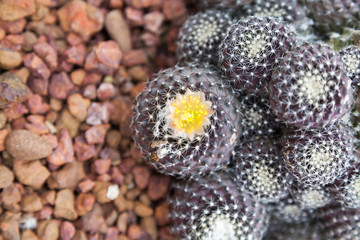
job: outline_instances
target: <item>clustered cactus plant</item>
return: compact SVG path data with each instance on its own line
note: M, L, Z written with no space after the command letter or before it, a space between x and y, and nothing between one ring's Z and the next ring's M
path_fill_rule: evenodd
M360 99L356 92L360 79L360 50L358 46L347 46L339 51L334 49L328 36L354 24L359 18L360 1L346 0L268 0L206 0L200 5L206 9L187 19L179 33L177 55L179 62L175 67L163 70L149 80L146 87L137 97L133 120L134 139L144 154L144 160L160 172L175 177L169 197L172 210L169 216L173 224L172 231L177 239L214 240L303 239L360 239L360 162L356 152L358 141Z

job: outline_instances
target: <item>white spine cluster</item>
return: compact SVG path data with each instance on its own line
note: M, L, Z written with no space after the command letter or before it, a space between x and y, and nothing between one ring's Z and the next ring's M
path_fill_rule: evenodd
M360 48L359 48L355 46L351 46L344 49L339 52L345 65L348 75L352 81L353 86L354 85L358 85L360 82Z

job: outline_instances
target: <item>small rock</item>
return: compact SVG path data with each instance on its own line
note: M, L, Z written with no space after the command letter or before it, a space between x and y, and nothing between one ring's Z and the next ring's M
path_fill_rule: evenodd
M4 151L5 149L5 140L7 137L9 133L9 130L7 129L4 129L0 130L0 151Z
M85 86L83 90L83 96L93 100L96 98L96 86L94 84L90 84L90 85ZM96 102L91 103L93 104Z
M40 95L36 94L32 94L32 95L28 97L27 104L29 110L31 114L43 114L47 113L50 109L50 107L48 103L44 102L42 97Z
M81 136L77 136L75 139L75 147L74 145L76 156L78 161L86 161L96 156L97 155L96 150L94 145L91 145L87 144L85 139Z
M48 180L48 185L50 189L63 189L67 188L71 189L75 189L80 181L86 176L85 173L83 163L78 161L74 161L72 162L67 164L59 170L51 173L51 177Z
M7 137L5 143L6 148L10 155L16 159L27 160L33 160L40 159L46 157L52 153L52 149L50 144L47 141L36 134L26 130L13 130Z
M148 217L142 218L140 224L142 228L143 229L152 236L153 239L158 239L158 232L156 222L154 217L150 216Z
M81 86L85 78L86 74L86 72L82 69L78 69L74 71L73 71L70 76L71 76L71 79L74 84L78 86Z
M3 129L4 128L7 121L7 120L6 116L4 112L0 111L0 129ZM0 151L4 151L2 150L0 150Z
M36 134L40 135L49 133L49 129L45 123L45 117L41 115L28 115L26 119L27 121L24 126L25 126L26 129Z
M131 224L128 229L128 236L132 239L140 239L140 238L142 235L142 231L139 225L135 224Z
M104 174L109 171L111 164L111 159L96 159L94 162L95 172L100 175L103 174Z
M48 90L49 80L47 79L34 77L30 77L28 83L29 88L31 89L33 93L38 94L43 96L47 96L48 92Z
M36 9L35 1L33 0L2 0L4 1L0 1L0 19L7 21L13 21L30 15L34 13L35 13Z
M35 189L40 189L43 185L44 183L50 175L50 173L47 168L42 165L39 161L24 162L23 160L15 160L14 163L13 167L15 175L17 179L17 180L23 184L28 185L34 188Z
M134 211L137 216L142 217L148 217L153 215L153 209L139 202L136 202L135 205Z
M61 223L60 228L60 239L63 240L71 240L75 234L76 232L76 231L75 227L73 223L68 221L65 221Z
M170 178L169 177L159 176L153 175L152 177L151 175L149 182L148 189L147 193L151 200L155 201L160 199L164 197L168 191L169 186L170 182Z
M125 10L126 18L130 25L130 26L135 27L140 27L144 25L143 15L143 11L141 10L130 7L126 7Z
M27 52L28 52L32 51L33 47L37 42L37 35L30 31L27 31L23 33L23 42L22 49Z
M49 88L49 92L50 96L57 99L64 100L68 97L69 92L73 89L74 85L68 76L65 72L62 72L58 74L53 74L53 75L50 81Z
M86 179L82 181L81 181L78 186L78 188L81 193L85 193L91 191L95 185L94 181L93 181L90 179Z
M3 165L0 165L0 189L6 188L7 187L11 185L14 179L14 177L13 173L10 169Z
M41 210L41 209L43 206L40 198L37 194L37 193L34 192L22 197L21 206L22 211L29 212L35 212Z
M78 134L80 123L80 121L73 116L68 109L65 108L61 113L60 117L56 123L56 126L58 130L65 128L69 131L69 133L72 138L76 136Z
M117 224L116 225L120 232L124 233L126 232L129 216L130 215L126 212L125 212L121 214L120 214L117 220Z
M0 198L2 203L2 207L7 210L9 211L16 212L20 211L20 207L18 204L21 200L21 195L20 191L17 187L16 184L12 184L6 188L3 189L0 195Z
M151 32L156 34L160 34L160 29L165 19L164 15L160 12L158 11L154 11L149 13L144 16L145 26L146 29Z
M46 220L42 221L38 224L37 233L40 240L58 240L59 236L59 227L60 223L59 220Z
M143 9L141 8L159 7L162 1L160 0L125 0L127 4L133 6L134 8Z
M112 39L116 41L119 45L121 51L125 52L132 49L132 45L131 36L130 32L129 27L120 10L112 10L106 15L105 20L105 26L108 33Z
M103 216L103 212L100 205L99 204L95 204L92 210L84 215L82 218L83 226L86 231L89 231L97 233L104 233L104 235L107 231L107 226L105 220Z
M102 123L108 123L110 118L111 113L109 108L107 108L107 105L101 104L96 102L92 102L88 110L88 114L86 119L86 123L90 125L99 125Z
M166 202L163 202L155 208L155 217L156 221L159 226L166 226L168 224L169 220L168 216L169 214L169 210L168 206Z
M21 240L38 240L38 237L37 236L32 230L28 229L23 231L21 236Z
M30 54L26 54L23 58L24 65L29 69L33 77L42 79L47 80L48 80L51 74L51 71L40 57L34 53L28 53Z
M2 214L0 218L0 222L1 236L2 236L4 240L20 240L19 223L19 218L20 220L21 213L14 213L7 211L6 212Z
M18 34L22 33L27 22L26 22L25 18L20 18L20 19L13 21L6 21L0 20L0 28L4 29L5 31L6 32L12 34Z
M55 217L60 218L64 218L68 220L75 220L78 216L76 211L75 208L75 199L73 192L69 189L65 189L60 191L59 191L56 196L54 214Z
M95 197L97 202L102 203L107 203L111 201L107 196L108 188L111 184L112 183L101 181L96 181L95 184L95 186L92 191Z
M120 193L119 186L115 184L113 185L108 186L107 193L106 192L106 197L111 200L115 200L119 195Z
M106 133L110 126L109 124L103 124L101 125L93 126L88 129L85 133L85 137L89 145L90 144L100 144L104 143Z
M21 65L22 61L22 55L18 52L5 47L1 45L0 46L0 68L2 68L8 70L13 69ZM1 5L1 1L0 3Z
M70 112L81 122L85 120L87 116L87 111L91 103L90 99L84 98L80 95L82 94L76 93L71 95L70 95L67 101Z
M128 71L128 72L132 79L136 81L137 82L146 82L148 80L149 76L149 75L145 69L144 67L140 66L132 66Z
M7 107L11 104L15 103L19 103L25 100L27 96L28 91L26 86L20 77L10 72L7 72L0 75L0 109L6 108Z
M42 202L45 206L47 204L54 205L55 203L56 191L54 190L50 190L43 192L41 195Z
M90 4L83 1L76 0L68 3L60 9L58 11L58 15L61 27L66 31L72 31L80 35L85 38L89 38L93 34L100 31L102 29L104 22L104 17L102 12L96 7Z
M186 8L185 4L183 0L163 0L162 7L162 11L164 14L167 20L173 20L175 19L183 16L186 15Z
M108 228L105 238L107 240L118 240L118 238L119 230L115 227L112 227Z
M107 146L111 147L112 148L117 149L121 141L122 136L121 135L119 131L115 130L109 130L106 135L106 142Z
M123 61L123 65L129 67L136 65L144 64L147 61L145 52L141 49L136 49L138 50L132 50L128 51L124 54Z
M48 162L52 164L60 166L66 163L72 162L74 159L74 153L72 141L68 131L66 129L62 129L59 134L59 140L57 148L56 148L50 156L48 156Z
M77 197L76 199L75 206L77 213L79 216L83 216L84 215L91 210L92 210L93 207L95 202L95 198L92 194L88 193L80 193Z
M97 97L100 101L104 101L108 100L114 96L115 94L115 88L113 84L111 83L103 82L105 83L101 83L97 90Z
M86 48L84 44L77 44L77 45L69 47L65 52L66 60L67 62L81 66L85 63L84 62L86 55Z
M21 118L23 115L28 113L28 109L22 104L20 103L16 104L13 104L8 107L4 109L4 112L6 116L8 121L11 122L16 119Z
M49 44L45 42L41 42L34 45L33 48L36 54L42 58L47 64L50 68L51 69L55 69L58 65L58 58L56 50Z
M151 174L148 168L140 166L135 166L137 167L134 167L132 172L133 172L135 182L138 188L143 189L144 189L147 187L149 180Z

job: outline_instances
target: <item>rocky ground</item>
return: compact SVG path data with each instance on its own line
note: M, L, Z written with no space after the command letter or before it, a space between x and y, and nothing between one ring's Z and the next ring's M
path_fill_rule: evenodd
M19 0L0 0L0 217L0 240L71 239L104 239L108 240L147 239L173 239L169 232L166 197L171 178L159 175L148 166L143 164L140 153L134 146L131 137L131 122L133 102L136 96L143 88L148 77L157 71L174 65L176 61L174 55L176 49L175 40L188 11L183 0Z

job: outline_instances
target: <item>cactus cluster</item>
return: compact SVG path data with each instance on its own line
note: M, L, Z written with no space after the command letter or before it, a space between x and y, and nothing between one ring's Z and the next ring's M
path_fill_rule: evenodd
M241 0L206 0L201 2L205 10L188 18L179 32L177 55L179 61L176 66L161 71L149 80L143 91L137 96L133 116L134 140L143 152L145 162L152 165L158 172L175 177L168 197L172 210L169 216L172 223L172 231L177 239L212 240L308 239L360 239L360 161L357 155L360 102L356 92L360 78L360 49L356 46L349 46L339 51L331 45L331 39L327 42L328 31L348 26L349 19L358 19L358 14L352 10L359 8L359 1L321 0ZM344 14L339 14L336 10L342 10Z

